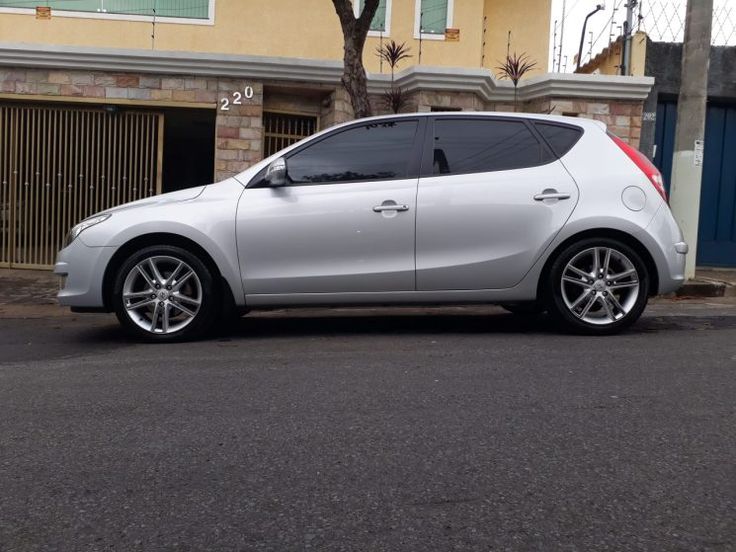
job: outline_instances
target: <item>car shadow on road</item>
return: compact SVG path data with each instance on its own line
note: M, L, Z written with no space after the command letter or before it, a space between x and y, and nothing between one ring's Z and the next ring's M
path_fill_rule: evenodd
M247 316L239 320L236 326L223 332L223 336L232 338L245 337L274 337L328 335L425 334L460 333L473 334L490 333L553 333L558 331L552 319L545 315L530 315L522 316L503 313L495 314L424 314L420 315L410 314L382 315L371 316L343 313L339 315L317 316Z
M224 327L207 340L236 340L323 336L434 335L450 334L527 335L564 335L568 333L546 314L532 315L520 315L507 313L503 311L472 313L449 312L415 313L370 314L359 310L341 309L333 311L320 310L311 312L295 310L255 313L243 317ZM672 331L736 329L736 316L726 316L662 315L644 317L621 334L630 336ZM73 341L122 347L139 343L123 331L113 319L108 324L85 327L65 336Z
M343 313L339 315L319 316L296 315L292 316L245 316L234 326L221 333L221 338L278 337L346 335L371 335L402 334L406 335L429 334L483 334L566 335L570 333L547 314L531 315L521 315L499 312L486 314L405 314L372 316ZM625 331L621 335L637 335L664 331L721 329L736 328L736 317L659 316L655 317L644 317Z

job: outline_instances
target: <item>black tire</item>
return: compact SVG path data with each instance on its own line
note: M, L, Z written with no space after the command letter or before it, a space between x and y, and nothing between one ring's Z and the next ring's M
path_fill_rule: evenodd
M541 302L532 301L528 302L502 303L500 306L511 313L518 315L531 316L540 314L546 311L546 306Z
M647 305L650 282L649 272L641 257L633 248L618 240L610 238L588 238L567 247L559 253L552 263L543 283L543 299L551 316L568 330L574 333L590 335L607 335L617 333L630 326L638 320ZM611 281L604 277L589 278L586 283L572 284L567 280L564 284L561 276L572 259L580 259L585 263L585 255L594 248L600 248L599 257L605 256L605 250L609 249L622 255L617 266L625 266L621 259L626 258L637 272L633 275L623 278L619 282ZM583 300L582 306L577 306L575 315L566 301L568 290L577 289L579 285L581 294L576 297ZM632 291L634 279L638 284L637 294L626 295L626 305L622 301L624 289L608 288L609 283L620 286L631 284ZM580 316L589 302L594 303L586 318L599 317L600 323L592 323ZM613 303L614 298L622 307L628 305L628 309L617 309ZM587 284L591 288L598 285L604 289L587 289ZM568 295L567 299L571 306L575 304ZM612 309L613 319L607 310ZM576 275L568 271L567 276ZM619 275L625 271L619 268ZM602 284L596 280L603 280Z
M132 254L121 265L113 285L111 303L119 321L125 330L136 339L153 342L167 342L192 340L204 337L212 330L221 310L222 296L218 282L212 272L199 257L180 247L167 245L148 246ZM188 286L198 291L199 306L193 305L173 295L178 291L168 291L171 295L163 301L159 301L157 296L150 295L150 306L145 306L138 309L126 308L126 300L123 296L126 279L146 285L147 281L143 275L138 276L137 265L152 258L164 263L163 270L168 266L173 267L176 261L183 262L185 267L191 269L196 278L189 277L187 283L181 282L180 286ZM138 324L146 324L153 319L153 312L158 302L160 309L166 309L168 322L170 313L173 319L180 318L181 330L173 328L167 333L157 329L153 331L145 329ZM186 315L177 305L177 301L182 307L187 309L193 316ZM161 277L172 276L173 268L167 273L161 271ZM148 301L149 297L141 297L141 302ZM159 314L156 320L162 320L163 315ZM137 291L134 293L143 294L147 291ZM172 280L175 289L177 280ZM161 291L168 287L163 285ZM133 314L137 320L133 321Z

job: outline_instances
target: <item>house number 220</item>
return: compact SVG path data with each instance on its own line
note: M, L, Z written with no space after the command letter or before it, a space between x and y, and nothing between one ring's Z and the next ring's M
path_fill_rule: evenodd
M230 107L230 104L235 105L242 105L242 99L252 99L254 96L254 90L252 86L246 86L241 94L240 90L232 93L231 98L227 97L220 99L220 111L229 111Z

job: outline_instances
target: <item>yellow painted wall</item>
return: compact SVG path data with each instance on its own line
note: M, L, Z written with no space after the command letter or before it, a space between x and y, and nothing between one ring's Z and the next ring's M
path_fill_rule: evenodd
M215 25L182 25L159 20L156 25L154 49L217 53L227 53L339 60L342 56L342 34L331 0L215 0ZM481 67L483 16L488 16L486 67L494 67L505 54L507 29L512 28L514 48L526 51L535 59L546 60L548 56L550 0L454 0L453 27L460 29L459 42L424 40L422 46L422 65ZM51 20L36 20L34 15L0 13L0 41L8 43L27 43L118 48L151 49L152 23L53 16ZM415 0L393 0L390 36L384 38L408 43L413 57L399 65L399 71L418 62L419 42L414 37ZM368 71L378 71L379 62L374 52L379 43L378 38L369 37L366 44L365 61Z
M460 29L460 40L456 42L440 40L422 39L422 65L480 67L481 57L483 0L454 0L453 28ZM405 42L411 49L412 58L400 63L399 70L418 63L419 40L414 38L415 16L415 0L393 0L391 24L391 35L383 40L394 40L399 43ZM364 62L368 71L379 72L379 62L374 53L379 43L379 38L369 36L364 53ZM384 66L384 72L388 72L388 68Z
M485 0L486 27L485 66L491 68L496 73L495 68L502 63L506 56L508 35L511 30L510 52L520 55L525 52L532 61L536 61L537 65L527 76L533 76L547 72L550 37L549 33L551 16L551 0Z

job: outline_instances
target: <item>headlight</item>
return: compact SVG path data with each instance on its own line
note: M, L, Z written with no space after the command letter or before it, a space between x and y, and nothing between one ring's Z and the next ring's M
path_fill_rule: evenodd
M72 228L67 235L65 242L65 247L72 243L85 229L103 222L112 216L110 214L104 214L100 215L97 215L84 220Z

